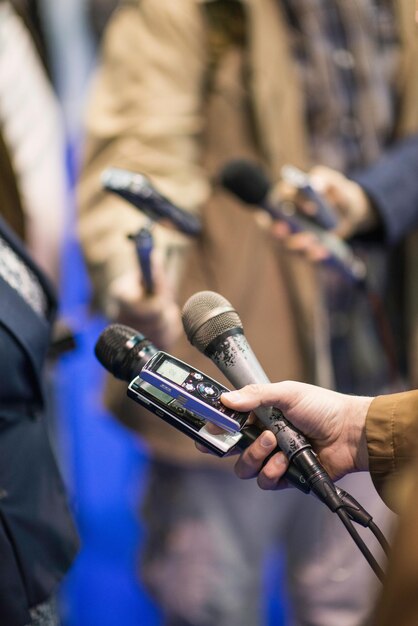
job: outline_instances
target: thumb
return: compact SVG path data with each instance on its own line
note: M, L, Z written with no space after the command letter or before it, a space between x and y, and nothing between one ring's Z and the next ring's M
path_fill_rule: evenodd
M244 411L253 410L263 406L275 406L284 411L288 410L299 398L305 387L305 384L291 381L284 381L284 382L265 384L251 384L239 390L226 393L222 395L222 402L228 407Z

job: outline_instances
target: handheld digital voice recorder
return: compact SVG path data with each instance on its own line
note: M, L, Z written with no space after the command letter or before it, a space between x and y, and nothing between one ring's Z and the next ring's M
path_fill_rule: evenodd
M244 435L241 431L250 414L235 411L222 404L219 397L228 389L202 372L167 353L159 351L144 366L140 373L129 385L127 392L128 396L194 439L202 443L216 453L222 456L234 447ZM206 422L214 423L228 432L214 435L206 430Z
M102 333L96 343L95 354L102 365L117 378L130 384L126 393L131 399L195 441L203 445L219 457L225 456L235 448L244 450L259 436L261 431L257 425L248 421L249 413L235 411L223 405L220 400L222 393L229 390L220 383L188 364L164 352L159 351L144 335L133 329L120 324L111 324ZM288 469L286 478L306 494L310 491L309 485L291 463ZM207 428L209 421L219 425L225 430L218 434L211 433Z

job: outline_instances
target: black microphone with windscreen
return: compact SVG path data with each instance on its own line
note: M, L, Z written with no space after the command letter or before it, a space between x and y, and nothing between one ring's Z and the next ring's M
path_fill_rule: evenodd
M316 225L310 220L296 213L295 204L287 201L278 201L272 198L272 185L265 171L261 166L254 162L242 159L238 159L229 162L222 169L218 176L218 180L223 187L238 198L246 205L251 208L262 208L275 220L280 220L287 223L292 233L306 231L314 233L318 240L328 251L330 255L328 262L341 272L351 281L358 285L363 287L366 279L366 267L362 260L355 256L350 246L338 236Z
M287 215L270 201L269 196L271 189L271 183L265 171L261 166L254 162L243 159L237 159L229 162L222 168L218 176L219 183L227 190L238 198L244 203L254 208L259 207L263 208L274 220L285 220L289 225L293 233L300 230L300 225L294 216Z
M103 367L118 379L126 382L130 382L139 374L143 367L158 351L151 341L141 333L127 326L120 324L112 324L107 327L103 331L96 342L94 351L96 357Z
M264 169L255 162L243 159L235 159L226 164L219 174L219 181L223 186L247 204L260 206L268 212L273 219L287 219L291 227L297 232L302 227L312 226L312 222L306 222L301 215L296 216L294 210L287 211L291 205L285 202L278 206L269 197L272 187L271 183ZM314 190L309 181L309 176L294 166L286 165L281 168L282 178L305 195L315 206L316 211L311 217L319 227L327 230L337 227L337 219L333 210L318 192Z
M267 197L270 191L270 182L263 168L255 163L242 159L236 159L227 163L220 172L218 178L222 186L247 204L254 204L262 207L276 219L280 219L280 213L266 202Z

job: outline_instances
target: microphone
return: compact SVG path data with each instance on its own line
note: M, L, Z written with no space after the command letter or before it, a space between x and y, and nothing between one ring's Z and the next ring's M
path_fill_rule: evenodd
M100 335L95 346L95 356L104 368L120 380L130 383L139 375L146 364L159 350L141 333L127 326L119 324L110 324ZM214 435L206 430L206 420L191 416L190 412L184 411L182 415L174 415L168 408L162 411L161 406L153 407L149 400L142 403L138 394L128 394L130 397L171 425L196 441L204 445L220 457L236 447L241 450L245 450L262 432L256 424L246 424L236 433L224 435ZM305 493L310 493L310 487L304 478L295 468L291 468L286 478ZM264 464L279 450L275 449L266 459Z
M383 547L387 549L387 543L381 532L364 509L348 494L337 489L329 479L303 435L289 424L281 412L274 409L270 421L270 428L275 432L277 441L289 459L289 467L285 476L306 493L311 489L332 511L337 513L358 546L378 576L382 580L383 574L379 566L349 520L354 520L371 529ZM95 354L102 365L116 377L124 381L134 381L148 361L159 352L146 337L133 329L119 324L113 324L104 330L95 345ZM246 425L229 440L225 440L206 431L205 420L196 420L196 417L179 419L178 414L179 405L174 412L163 409L163 405L141 397L138 392L131 396L148 409L179 430L214 451L219 457L236 447L244 450L259 435L255 426L249 425L248 430ZM297 484L296 477L301 469L309 480ZM227 307L232 308L221 296L215 295L226 303ZM226 332L225 339L229 336Z
M141 333L127 326L120 324L111 324L102 332L97 341L94 349L95 355L101 365L118 379L127 382L131 382L141 371L144 366L159 350Z
M280 220L287 223L292 233L307 231L313 232L321 243L328 251L330 255L329 263L335 267L354 283L363 286L366 278L366 267L362 260L355 256L350 246L334 233L328 232L312 223L312 221L300 215L296 215L294 204L287 201L278 202L272 198L272 186L264 170L257 164L247 160L234 160L225 165L219 175L219 180L222 186L241 200L244 204L254 208L261 207L275 220ZM284 172L288 178L289 168ZM298 184L303 184L299 179ZM315 192L310 186L310 191ZM295 179L295 172L292 173ZM303 186L307 186L305 181Z
M149 180L145 175L118 168L108 168L102 174L102 184L105 189L118 195L140 210L150 219L156 222L163 220L168 220L173 227L185 234L191 236L197 236L201 233L202 227L200 219L196 216L176 206L156 190Z
M312 217L317 223L321 227L327 230L336 228L338 224L338 220L333 209L330 205L311 185L309 175L297 168L291 165L284 165L281 169L281 178L297 189L309 200L315 205L315 212Z
M151 231L151 227L144 227L134 234L128 235L128 238L134 243L138 261L141 269L142 280L146 296L154 293L154 282L152 273L151 256L154 246L153 236Z
M117 378L129 383L138 376L145 365L159 350L141 333L127 326L114 323L104 329L98 339L95 346L95 355L101 365ZM372 523L372 518L351 495L336 486L338 494L344 503L344 507L351 519L366 527ZM169 419L157 411L157 415L188 436L203 444L219 455L220 445L212 445L217 437L207 432L200 431L200 436L192 429L181 424L178 419L174 420ZM231 442L231 449L236 445L241 451L245 449L262 433L255 424L245 424L240 433L241 437ZM307 494L310 490L310 486L294 463L290 464L284 477L300 490ZM265 463L279 450L275 449L266 459ZM219 298L218 294L213 294Z
M248 343L244 334L242 322L234 308L223 296L211 291L203 291L195 294L188 299L183 308L182 315L183 326L188 340L201 352L210 358L232 384L238 389L249 384L270 382ZM305 478L313 492L334 512L344 506L333 483L319 461L311 446L302 433L293 426L276 407L259 407L254 412L263 424L275 434L278 445L288 458L290 467L294 464Z

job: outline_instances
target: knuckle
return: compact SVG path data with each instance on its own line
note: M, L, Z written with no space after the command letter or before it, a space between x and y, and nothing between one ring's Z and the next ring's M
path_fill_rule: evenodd
M268 463L263 469L262 473L266 480L269 481L274 481L278 479L277 470L278 469L274 468L272 463Z
M246 387L246 391L252 395L258 397L260 396L262 387L261 386L261 385L256 383L252 383Z
M234 469L236 474L238 478L246 480L247 479L253 478L257 475L257 471L255 471L252 467L247 465L242 459L239 459L235 465Z
M238 477L243 479L252 478L256 476L261 466L261 462L259 456L256 451L256 446L250 446L241 456L238 460L235 466L235 471Z
M262 462L266 455L266 449L261 449L258 443L256 443L248 448L247 452L246 459L247 464L251 466L251 467L260 466Z

